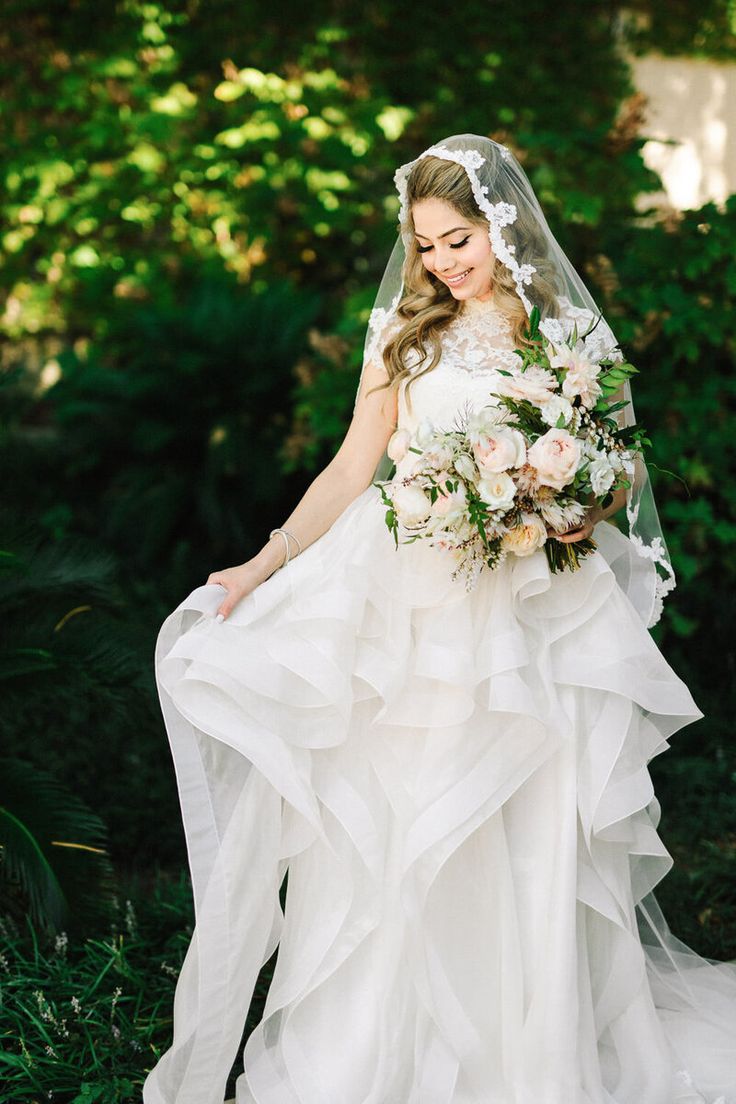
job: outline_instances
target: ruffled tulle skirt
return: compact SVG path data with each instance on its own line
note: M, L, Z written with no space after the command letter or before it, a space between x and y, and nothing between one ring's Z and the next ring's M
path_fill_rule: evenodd
M262 1020L246 1040L236 1104L695 1104L736 1101L736 966L702 959L672 935L651 891L673 863L656 831L660 812L647 767L677 730L703 716L685 685L668 665L611 569L629 540L607 522L595 527L599 549L576 571L551 575L542 549L483 572L473 592L451 579L447 554L420 541L395 548L375 486L366 489L323 536L247 596L223 624L214 619L223 589L207 585L192 592L162 625L157 648L157 678L176 771L195 898L196 926L175 991L173 1042L146 1079L144 1104L221 1104L260 968L279 949ZM278 894L288 868L284 912Z

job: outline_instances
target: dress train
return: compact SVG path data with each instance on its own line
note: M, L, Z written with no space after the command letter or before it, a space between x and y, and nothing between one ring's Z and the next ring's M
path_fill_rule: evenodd
M614 566L628 539L607 521L596 526L597 549L576 572L550 573L543 549L482 573L474 592L451 580L447 555L420 541L394 549L376 487L357 497L324 535L240 602L225 623L213 619L223 593L219 586L199 587L165 620L157 645L157 678L177 776L195 898L196 926L175 992L173 1043L145 1080L144 1104L221 1104L260 968L279 949L262 1020L247 1039L236 1089L239 1104L736 1104L736 965L703 959L671 934L652 891L673 863L657 832L660 813L647 765L679 729L703 717L686 686L667 663L616 580ZM285 912L278 892L288 868Z

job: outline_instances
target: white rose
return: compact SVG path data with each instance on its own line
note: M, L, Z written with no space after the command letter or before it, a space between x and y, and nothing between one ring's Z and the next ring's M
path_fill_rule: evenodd
M563 416L565 425L569 424L573 414L573 408L570 402L562 395L553 395L549 400L541 404L539 408L543 421L550 426L556 426L561 413Z
M516 486L510 475L506 471L482 477L478 484L478 495L493 509L507 510L512 506L516 493Z
M589 476L593 493L597 496L605 494L609 489L614 481L615 474L606 456L602 456L590 463L589 470Z
M405 525L411 527L422 524L430 516L431 504L429 497L416 485L408 484L395 487L391 496L397 517Z
M528 451L527 461L537 470L539 482L561 490L573 480L581 459L582 446L580 441L563 428L552 428L538 438Z
M502 539L502 546L519 556L530 555L538 548L544 545L547 539L547 533L544 521L536 514L528 512L521 512L521 524L505 533Z
M497 425L478 438L471 446L482 477L490 473L495 473L522 466L526 460L526 442L520 430L507 425Z
M386 450L390 459L397 463L404 459L408 450L408 447L411 440L411 435L408 430L402 428L395 431L389 439Z
M549 370L536 365L530 365L524 370L513 368L511 376L502 376L500 382L496 384L495 389L497 393L519 400L527 400L535 404L540 404L548 401L551 395L556 391L558 384L556 375Z

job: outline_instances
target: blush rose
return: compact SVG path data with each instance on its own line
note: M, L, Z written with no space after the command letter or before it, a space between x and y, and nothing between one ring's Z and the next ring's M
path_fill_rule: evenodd
M527 455L528 462L537 471L538 481L542 484L561 490L571 482L579 466L581 458L581 442L563 428L551 428L537 439L529 449Z
M500 472L523 465L526 459L526 445L523 435L519 430L509 426L497 426L480 435L472 445L473 451L481 476Z
M547 539L547 532L544 522L537 514L521 511L521 524L506 532L502 539L502 545L509 551L519 556L525 556L531 554L545 543Z

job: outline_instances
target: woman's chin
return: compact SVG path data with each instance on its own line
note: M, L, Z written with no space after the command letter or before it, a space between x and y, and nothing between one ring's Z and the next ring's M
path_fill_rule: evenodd
M470 299L477 298L476 292L471 290L465 291L466 290L461 291L459 290L453 294L457 300L466 301Z
M453 296L459 299L464 299L472 297L476 294L475 290L471 287L464 284L454 287L449 284L447 285Z

